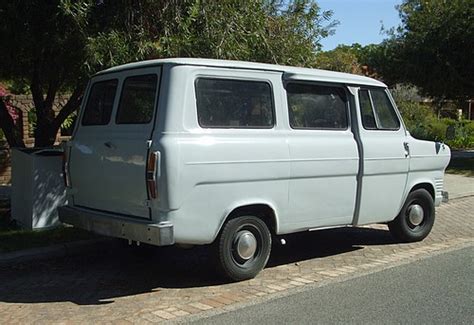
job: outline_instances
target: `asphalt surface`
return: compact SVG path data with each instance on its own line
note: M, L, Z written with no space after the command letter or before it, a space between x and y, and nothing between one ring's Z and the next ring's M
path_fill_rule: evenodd
M347 281L313 289L237 310L199 320L198 324L332 324L348 323L353 324L474 324L474 247L471 247L431 257L426 259Z

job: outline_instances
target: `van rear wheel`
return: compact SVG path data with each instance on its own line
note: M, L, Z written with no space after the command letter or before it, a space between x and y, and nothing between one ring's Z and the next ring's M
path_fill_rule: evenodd
M224 276L234 281L240 281L253 278L265 267L269 258L271 249L271 234L266 224L260 218L253 216L242 216L230 220L225 224L217 241L219 265L219 269Z
M418 189L409 194L405 203L398 216L392 221L387 224L391 233L397 240L404 242L414 242L423 240L430 232L434 224L435 216L435 209L433 199L426 189Z

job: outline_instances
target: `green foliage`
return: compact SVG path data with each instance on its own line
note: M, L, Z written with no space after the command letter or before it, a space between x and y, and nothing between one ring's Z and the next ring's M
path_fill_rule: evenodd
M73 77L70 72L77 72L80 67L78 60L83 54L82 44L80 35L71 23L71 19L58 10L59 1L41 1L37 0L21 1L13 1L1 0L0 11L0 33L2 41L2 51L0 51L0 69L1 77L6 77L15 80L31 80L34 74L42 81L56 80L60 78L65 78L71 81Z
M31 91L35 104L36 120L35 145L50 145L54 140L55 134L69 114L77 108L88 77L98 71L116 65L145 59L178 56L244 60L296 65L314 65L316 52L320 50L320 40L330 34L335 22L331 21L331 11L321 11L315 0L241 0L204 1L198 0L139 0L135 1L123 0L56 0L48 1L32 0L20 1L0 0L0 37L2 49L0 53L0 78L12 80L20 86L20 91L25 91L25 84ZM51 107L57 92L71 92L71 98L61 113L56 116Z
M62 10L75 22L76 26L86 37L87 66L89 70L120 64L124 61L134 61L141 58L182 57L199 57L242 60L300 65L312 63L316 52L320 49L320 40L329 35L336 23L331 20L331 11L321 11L315 0L272 1L262 0L246 0L242 1L226 0L221 1L177 0L160 1L144 0L132 2L126 1L104 1L99 6L95 0L86 0L74 2L62 0Z
M474 121L462 120L447 118L438 119L431 104L420 103L421 98L416 88L411 86L403 85L398 85L390 90L402 115L405 124L411 135L417 138L433 141L443 141L453 148L459 149L474 148Z
M413 137L426 140L435 141L441 141L446 143L451 147L457 149L463 149L474 148L474 121L463 120L459 121L447 118L438 119L430 106L416 102L404 101L397 101L398 107L403 118L405 125ZM448 136L448 127L454 128L454 133L452 138Z
M390 90L391 93L396 102L403 102L407 101L414 102L418 102L422 101L423 98L420 96L419 91L415 86L413 86L405 84L398 84L393 87Z
M365 48L361 57L361 63L369 65L390 85L401 82L410 83L417 86L424 95L437 99L466 99L474 94L474 83L472 77L474 73L474 47L472 43L474 36L474 6L472 0L404 0L402 4L398 7L402 23L399 28L388 32L390 37L381 44Z
M322 12L314 0L281 1L234 1L230 0L216 1L205 1L187 0L176 3L172 6L157 8L161 5L153 4L149 5L154 15L145 18L145 31L155 42L157 51L155 55L161 57L199 57L240 60L297 65L311 65L314 61L315 52L320 49L320 40L329 35L335 23L330 21L331 12ZM157 16L162 18L158 25L147 23L147 20Z
M65 119L61 125L61 134L64 135L71 135L75 120L77 119L77 111L76 111L72 113ZM35 131L37 124L37 116L34 108L27 112L29 127L29 131L30 131L28 135L30 137L34 137Z
M30 92L28 83L24 80L23 80L15 78L12 80L2 80L2 84L4 84L5 88L8 89L9 93L17 95L20 94L29 94Z
M70 129L73 125L77 117L77 111L69 115L64 121L61 126L61 128L68 129Z
M333 50L318 53L316 57L317 67L323 69L342 72L358 74L362 74L362 68L359 62L358 57L358 49L353 46L340 45Z
M461 121L454 123L454 128L455 132L454 139L445 141L450 147L458 149L470 149L474 148L474 122L467 120L461 120Z

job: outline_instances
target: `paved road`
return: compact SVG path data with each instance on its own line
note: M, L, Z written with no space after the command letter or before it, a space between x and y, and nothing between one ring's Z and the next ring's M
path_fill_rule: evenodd
M205 247L186 250L171 247L160 249L126 249L118 247L113 249L64 258L35 262L0 268L0 324L20 323L25 324L79 323L84 324L106 323L117 324L147 324L171 319L181 321L211 311L218 312L228 308L234 308L263 299L267 299L296 290L374 272L380 271L388 267L407 263L448 250L470 246L474 244L474 220L472 210L474 206L474 196L451 201L437 209L437 219L432 232L423 242L407 244L395 242L384 225L356 228L343 228L285 236L287 246L275 245L268 266L254 279L237 283L228 283L216 277L211 259Z
M305 324L331 324L335 323L380 324L394 323L401 324L474 324L474 248L470 247L433 257L406 265L397 267L352 280L313 289L235 311L200 320L196 324L287 324L292 323Z

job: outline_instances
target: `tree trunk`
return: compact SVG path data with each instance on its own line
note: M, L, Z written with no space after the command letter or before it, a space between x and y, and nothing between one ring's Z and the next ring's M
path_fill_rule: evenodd
M56 133L53 133L51 129L51 122L42 120L40 123L39 118L38 120L35 131L35 147L46 147L54 145L54 144L56 137Z
M34 134L35 134L35 147L44 147L51 146L54 144L56 137L56 133L52 129L52 125L54 118L54 112L52 107L52 103L48 103L44 101L35 101L35 105L37 118L36 126Z
M81 84L75 88L68 101L57 115L56 117L52 107L54 102L45 100L40 103L35 103L36 107L41 107L42 109L36 111L37 113L37 123L35 131L35 147L52 146L56 140L56 136L64 120L72 113L79 108L84 90L84 86Z
M22 137L21 131L16 127L12 118L9 113L5 104L1 98L0 101L0 127L3 131L4 134L10 147L10 148L17 147L25 147Z
M52 146L54 143L56 134L52 132L51 125L55 116L53 106L54 99L57 91L57 87L52 88L51 83L47 93L47 97L45 98L39 75L38 70L35 70L30 88L32 95L35 108L36 118L36 126L34 131L35 143L35 147L43 147Z
M55 118L51 126L54 134L57 134L62 124L68 116L78 109L81 103L82 97L84 90L84 85L80 82L75 88L72 93L67 103L63 106L61 110Z

